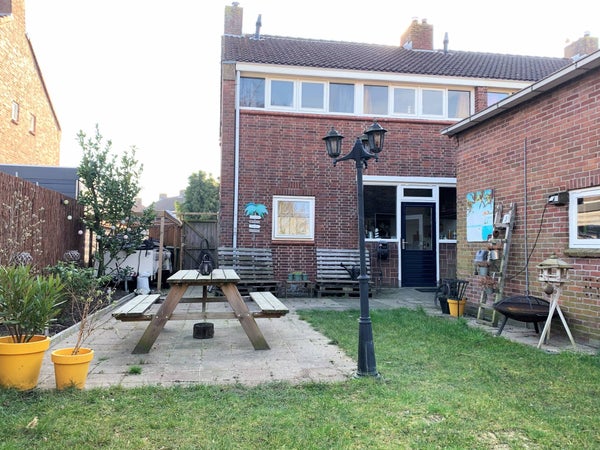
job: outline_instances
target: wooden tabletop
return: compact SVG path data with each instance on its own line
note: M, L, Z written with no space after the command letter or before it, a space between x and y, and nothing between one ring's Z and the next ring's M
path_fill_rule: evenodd
M193 270L180 270L168 278L167 282L171 284L210 285L228 283L238 283L240 279L236 272L231 269L214 269L211 275L203 275L195 269Z

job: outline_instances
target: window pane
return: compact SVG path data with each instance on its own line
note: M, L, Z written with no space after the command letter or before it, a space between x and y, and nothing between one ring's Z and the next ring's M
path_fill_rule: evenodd
M433 190L430 188L404 188L403 195L409 197L420 197L431 198L433 195Z
M329 104L329 111L333 112L354 113L354 84L344 84L330 83Z
M439 187L439 206L440 228L440 239L456 239L456 212L457 208L456 203L456 187Z
M488 92L487 95L487 105L490 106L496 103L505 98L509 95L508 93L494 92Z
M314 238L314 197L274 197L274 222L273 239L298 239L305 240Z
M470 116L470 92L466 91L456 91L448 90L448 118L464 118Z
M593 196L579 197L577 200L577 239L600 239L600 195L595 195Z
M261 78L253 78L241 77L240 82L240 106L245 107L253 107L264 108L265 104L265 80Z
M387 115L388 113L388 88L385 86L364 86L364 113Z
M364 186L365 224L367 238L396 239L396 196L397 188L394 186Z
M432 115L443 116L443 92L436 90L423 90L422 93L423 110L423 114L428 115Z
M271 83L271 106L276 106L293 107L293 82L289 81L272 80Z
M302 90L301 107L306 108L323 109L324 105L324 83L315 83L303 82L301 86L302 86Z
M416 112L416 93L414 89L400 88L394 88L394 101L393 112L399 114L407 114L414 115Z

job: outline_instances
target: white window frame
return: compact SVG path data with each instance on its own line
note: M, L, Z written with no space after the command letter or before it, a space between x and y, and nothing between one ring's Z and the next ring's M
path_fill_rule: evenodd
M298 83L299 91L300 89L299 96L299 108L304 111L312 111L321 112L325 111L326 105L326 87L324 82L316 81L302 80ZM321 102L321 108L309 107L303 106L302 101L303 103L303 92L305 84L320 85L322 89Z
M578 211L578 199L588 197L593 197L600 196L600 186L597 187L571 191L569 193L569 248L600 248L600 239L579 239L577 227Z
M296 99L297 95L296 90L296 84L293 80L285 79L273 78L275 79L267 79L267 90L266 94L267 100L266 105L268 105L267 109L276 110L294 110L296 105ZM292 94L291 105L272 105L273 89L273 83L278 83L287 83L291 84Z
M419 94L418 89L414 87L402 86L392 86L391 91L392 115L402 116L407 117L417 117L417 107ZM413 95L412 112L406 112L396 111L395 95L397 90L413 91Z
M273 202L272 209L273 213L272 220L272 240L301 241L305 242L310 241L314 241L315 223L315 197L309 196L273 196ZM298 202L305 203L308 210L308 228L306 234L285 234L280 231L279 220L279 206L280 202Z
M447 90L443 89L426 87L420 89L419 102L420 106L419 111L421 117L426 118L434 118L439 119L444 118L447 114ZM441 93L441 114L426 114L424 111L425 104L424 97L425 90L434 93Z
M474 110L474 90L468 86L460 87L447 87L438 85L422 86L372 82L362 83L351 80L329 80L305 78L262 77L249 74L241 77L244 78L261 80L264 84L264 106L243 106L240 100L240 107L246 109L260 109L273 111L304 112L316 114L335 114L353 116L359 115L370 116L374 114L380 117L397 117L416 118L428 120L461 120L465 117L449 117L448 108L450 91L463 92L469 95L469 110L467 116L472 114ZM371 113L365 112L365 90L371 87L387 88L387 111L383 113ZM335 111L331 110L332 94L332 89L333 84L346 85L352 87L353 97L351 111ZM302 91L304 82L323 86L323 108L302 107ZM397 89L413 90L415 96L413 105L414 111L409 113L395 111L394 96ZM277 82L291 83L292 99L291 105L272 105L273 91L272 85ZM438 93L441 95L440 114L424 114L424 96L426 92Z

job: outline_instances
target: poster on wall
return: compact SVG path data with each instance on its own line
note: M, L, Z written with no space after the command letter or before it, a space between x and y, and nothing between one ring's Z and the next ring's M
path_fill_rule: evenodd
M493 189L486 189L484 190L467 193L466 198L467 209L466 220L467 242L478 242L487 241L493 231L494 209Z

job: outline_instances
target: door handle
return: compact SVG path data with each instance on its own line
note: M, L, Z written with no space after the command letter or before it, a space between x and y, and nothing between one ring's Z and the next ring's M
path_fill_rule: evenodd
M402 239L401 241L401 245L403 251L405 249L405 245L406 243L405 239Z

